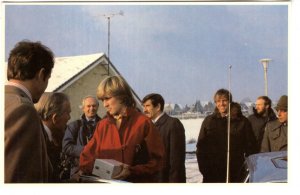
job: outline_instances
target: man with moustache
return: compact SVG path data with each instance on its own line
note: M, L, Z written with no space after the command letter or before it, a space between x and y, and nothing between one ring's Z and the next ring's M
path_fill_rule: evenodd
M285 151L287 151L288 147L287 144L288 140L288 96L286 95L282 95L284 96L281 96L276 107L275 108L277 111L278 119L267 123L261 147L261 152Z
M261 96L257 98L255 106L255 109L253 109L253 114L248 117L249 120L252 126L252 129L256 138L256 141L259 148L260 148L264 133L266 124L269 122L277 119L276 115L271 107L272 106L272 102L270 98L266 96Z
M5 174L4 183L33 183L48 182L52 171L52 168L47 155L47 150L40 117L34 107L34 103L37 103L47 87L48 83L54 63L54 56L51 50L39 42L21 41L14 47L9 56L7 68L7 77L8 81L5 86L5 135L4 139L5 149Z
M64 135L63 142L62 150L65 155L66 159L66 163L70 163L70 165L65 165L70 169L70 173L65 173L68 174L65 179L69 179L73 177L79 170L79 157L84 147L92 137L94 133L95 128L97 124L101 119L97 114L98 109L99 107L99 103L97 99L92 95L88 95L82 99L82 109L83 113L80 119L73 121L68 125Z
M162 183L186 183L185 166L185 130L182 124L179 119L171 117L164 112L164 101L163 97L159 94L152 93L145 96L142 101L144 109L144 114L151 119L159 131L165 147L166 152L165 157L166 165L164 169L158 174L159 182Z

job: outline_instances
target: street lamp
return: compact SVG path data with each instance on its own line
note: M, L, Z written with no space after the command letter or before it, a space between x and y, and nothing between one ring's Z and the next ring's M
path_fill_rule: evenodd
M261 59L260 62L262 63L264 70L264 75L265 89L265 96L268 96L268 88L267 75L267 71L268 65L271 60L272 59L267 59L268 58L264 59Z
M110 58L110 22L111 18L118 15L123 16L124 14L124 13L122 10L118 13L114 13L102 14L101 16L105 17L107 19L108 27L108 38L107 45L108 43L107 47L108 67L108 77L109 75Z

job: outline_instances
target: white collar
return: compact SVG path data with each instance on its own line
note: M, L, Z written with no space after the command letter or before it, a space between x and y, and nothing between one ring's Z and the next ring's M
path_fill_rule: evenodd
M53 139L51 131L47 126L43 123L44 128L48 136L50 142L52 142Z
M165 112L161 112L163 113L159 113L161 114L159 115L154 119L151 121L155 124L163 115L164 113L165 115Z
M31 102L33 102L31 93L29 91L24 85L17 83L9 81L5 84L11 86L14 86L20 89L21 90L30 98Z
M85 116L87 122L91 121L95 122L95 117L93 118L89 118Z

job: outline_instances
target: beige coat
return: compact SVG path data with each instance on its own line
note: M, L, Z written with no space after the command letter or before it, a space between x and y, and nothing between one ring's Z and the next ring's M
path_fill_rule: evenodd
M21 90L13 86L5 86L5 183L31 183L48 182L48 180L52 167L48 158L47 153L45 140L41 125L41 121L32 103L27 95Z

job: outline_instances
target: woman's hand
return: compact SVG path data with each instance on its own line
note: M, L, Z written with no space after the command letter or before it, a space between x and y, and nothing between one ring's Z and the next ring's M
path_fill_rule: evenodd
M126 164L122 164L121 166L122 168L121 172L112 178L113 179L119 180L123 180L127 178L131 174L129 168L130 166Z

